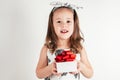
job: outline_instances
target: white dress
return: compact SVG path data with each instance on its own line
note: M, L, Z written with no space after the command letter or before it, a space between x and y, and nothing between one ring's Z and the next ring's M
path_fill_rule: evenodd
M64 73L60 76L52 75L49 77L45 78L45 80L80 80L80 74L71 74L66 72ZM48 60L48 64L51 64L54 60L55 62L55 57L56 57L54 53L52 55L48 50L47 54ZM76 60L80 60L80 54L76 54Z

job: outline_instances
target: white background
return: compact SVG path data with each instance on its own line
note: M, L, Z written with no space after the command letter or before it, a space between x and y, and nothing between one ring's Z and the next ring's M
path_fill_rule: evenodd
M4 0L0 0L0 80L40 80L38 79L37 79L35 74L35 70L39 56L39 53L42 46L44 42L47 28L48 15L52 8L49 4L52 0ZM72 3L81 5L85 8L81 10L78 10L80 21L80 23L81 29L84 34L85 38L85 44L84 42L87 51L88 57L93 67L94 71L94 76L89 80L120 80L120 57L120 48L120 39L119 35L120 33L119 29L120 25L120 1L118 0L71 0ZM88 80L83 76L81 76L81 80Z

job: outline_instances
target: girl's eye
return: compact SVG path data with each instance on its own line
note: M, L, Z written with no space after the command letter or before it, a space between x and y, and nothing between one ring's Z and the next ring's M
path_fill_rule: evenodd
M70 23L72 21L67 21L67 23Z
M61 21L57 21L57 23L61 23Z

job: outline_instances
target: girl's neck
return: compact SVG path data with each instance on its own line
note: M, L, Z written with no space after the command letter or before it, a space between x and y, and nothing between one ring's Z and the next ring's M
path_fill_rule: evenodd
M69 49L70 47L69 40L58 40L57 44L57 48L60 49Z

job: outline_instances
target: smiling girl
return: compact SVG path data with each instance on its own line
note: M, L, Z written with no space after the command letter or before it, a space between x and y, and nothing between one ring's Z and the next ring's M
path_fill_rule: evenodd
M81 42L84 40L82 36L80 34L80 30L78 17L76 12L75 9L74 9L69 6L62 6L58 7L54 7L51 12L49 16L48 29L46 37L46 41L45 44L41 50L40 55L40 57L37 66L36 70L36 74L38 78L45 78L45 80L80 80L80 74L81 74L87 78L91 78L93 74L93 70L91 65L88 59L87 54L84 47ZM56 64L55 59L54 61L55 55L55 51L59 49L69 49L76 54L80 54L80 60L77 61L77 71L75 72L61 73L57 73Z

